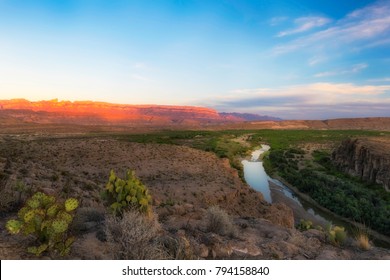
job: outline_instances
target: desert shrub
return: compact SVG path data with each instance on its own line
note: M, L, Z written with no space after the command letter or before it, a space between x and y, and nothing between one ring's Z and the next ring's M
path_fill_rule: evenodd
M126 179L124 180L116 176L115 172L112 169L110 173L109 179L102 194L103 199L105 199L108 204L110 209L115 216L121 216L126 209L136 209L143 213L150 214L151 210L151 205L152 199L148 192L148 190L136 176L134 171L129 170L126 174Z
M232 220L228 214L222 209L217 206L212 206L207 210L206 217L206 226L208 231L216 233L220 235L228 235L233 237L237 235L237 230L232 221Z
M329 225L327 229L327 236L329 241L333 244L338 246L342 245L345 241L347 237L347 234L344 228L345 227L335 226Z
M197 258L195 254L194 255L193 247L190 242L185 236L163 235L158 240L162 245L164 248L164 252L165 250L168 258L168 259L181 260L192 260Z
M30 198L26 201L26 205L19 210L18 215L18 219L9 220L6 224L6 228L10 234L16 234L21 233L25 235L31 235L35 237L36 246L27 247L27 251L38 256L47 251L58 253L62 256L67 255L70 251L71 246L75 239L69 236L69 225L72 223L74 210L78 207L78 200L74 198L69 198L63 203L57 202L55 197L47 195L41 192L37 192Z
M137 259L141 260L150 259L166 259L167 255L158 239L160 228L160 226L155 217L149 217L142 215L139 211L131 210L123 213L122 217L108 216L105 223L105 231L106 239L111 250L113 259Z

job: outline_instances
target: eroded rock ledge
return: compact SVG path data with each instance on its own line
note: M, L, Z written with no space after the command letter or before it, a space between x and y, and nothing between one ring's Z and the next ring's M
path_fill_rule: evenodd
M368 182L377 183L383 185L386 190L390 192L390 138L374 138L370 139L345 139L338 148L333 152L332 157L333 162L343 171L351 175L356 176Z

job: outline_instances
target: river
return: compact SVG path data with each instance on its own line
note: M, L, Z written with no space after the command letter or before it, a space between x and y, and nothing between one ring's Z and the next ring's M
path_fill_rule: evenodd
M282 202L289 206L293 211L295 220L298 221L301 219L310 220L319 225L324 227L328 224L342 225L349 232L355 232L357 229L355 225L344 220L328 211L324 211L315 205L305 200L300 199L296 193L290 188L278 180L270 177L265 171L261 160L264 153L270 150L271 147L267 145L260 145L262 147L252 152L250 160L246 159L242 161L244 173L244 177L249 186L259 192L261 192L265 200L270 203ZM390 248L390 243L386 240L381 240L377 238L374 238L374 244L383 247Z

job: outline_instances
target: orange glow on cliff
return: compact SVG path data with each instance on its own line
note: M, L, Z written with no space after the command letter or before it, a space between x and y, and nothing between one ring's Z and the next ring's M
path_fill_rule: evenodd
M42 112L55 113L55 115L51 114L50 118L55 118L56 114L60 118L70 118L74 119L81 118L86 119L90 118L108 122L146 121L153 121L168 122L174 120L181 120L185 119L190 121L195 120L212 120L217 121L222 119L216 110L202 107L185 106L139 105L115 104L102 102L84 101L74 101L76 102L54 100L31 102L24 99L13 99L11 100L0 100L0 109L5 110L28 110L38 113Z

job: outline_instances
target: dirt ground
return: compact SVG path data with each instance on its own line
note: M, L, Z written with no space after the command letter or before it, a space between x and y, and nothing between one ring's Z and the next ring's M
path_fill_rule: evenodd
M153 209L161 226L162 235L168 243L174 242L183 253L178 258L217 259L316 259L362 259L382 259L390 257L389 251L378 249L362 253L354 248L337 248L326 243L324 234L319 232L301 233L294 228L294 219L292 210L283 204L270 204L264 201L261 194L255 191L241 181L236 170L231 167L227 159L221 159L212 153L196 150L188 147L162 144L143 144L115 140L114 136L100 137L85 137L81 135L52 135L48 137L31 134L25 135L0 135L0 154L1 190L3 194L13 190L18 181L23 182L32 193L39 190L63 199L67 197L77 197L80 201L80 210L76 215L77 239L69 259L112 259L109 248L99 235L99 225L104 222L103 218L107 211L100 196L100 192L106 184L111 168L120 177L124 177L126 170L132 169L149 190L153 198ZM15 216L18 209L11 209L0 214L0 259L30 259L35 257L27 254L24 250L30 239L19 235L14 236L7 233L4 226L7 220ZM205 226L207 209L216 204L233 218L237 233L233 236L226 236L209 232Z

